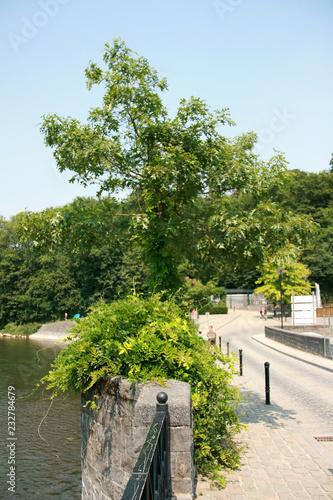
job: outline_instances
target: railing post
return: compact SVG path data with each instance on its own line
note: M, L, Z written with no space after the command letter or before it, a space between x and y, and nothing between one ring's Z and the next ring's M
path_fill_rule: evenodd
M168 397L165 392L160 392L157 396L156 413L144 444L141 450L137 461L123 495L121 500L170 500L172 495L170 461L170 422L167 403Z
M243 376L243 356L242 354L243 352L240 348L239 353L239 366L240 376Z
M163 463L161 472L163 485L163 492L159 498L163 498L167 499L171 498L171 469L170 471L171 463L170 440L170 418L168 410L168 396L165 392L161 392L157 394L156 413L164 414L164 424L162 430L162 439L160 439L160 455L162 463ZM163 476L165 471L165 478Z
M270 364L269 362L265 362L264 364L265 368L265 385L266 403L268 405L270 405L270 387L269 370Z
M219 348L221 352L221 336L219 336Z
M227 354L229 357L229 342L227 342Z

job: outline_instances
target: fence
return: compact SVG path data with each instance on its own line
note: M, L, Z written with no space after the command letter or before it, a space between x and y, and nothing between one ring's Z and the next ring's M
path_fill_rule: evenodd
M171 500L170 466L170 425L167 401L168 397L166 393L162 392L157 395L156 413L148 434L122 498L122 500Z
M155 498L149 495L160 481L160 491L168 481L172 482L172 494L178 498L192 500L194 493L194 479L195 471L193 461L193 425L191 399L191 386L186 383L168 379L165 386L150 382L143 384L131 382L121 377L107 377L105 381L101 381L82 395L81 417L82 429L82 500L121 500L129 482L134 469L137 473L137 479L147 473L141 468L135 468L153 421L163 408L156 408L156 399L158 394L163 391L167 392L169 409L166 420L171 439L165 438L165 428L159 431L154 425L154 435L148 438L149 445L160 435L156 457L149 459L147 451L143 452L148 469L152 463L152 471L147 476L147 491L140 497L144 499ZM164 457L165 453L160 451L169 441L171 466L167 470L170 475L168 480L164 479L165 473L159 473L161 479L154 481L151 475L162 464L162 470L169 459ZM97 410L92 409L88 403L92 401L96 402ZM161 496L156 498L169 498Z

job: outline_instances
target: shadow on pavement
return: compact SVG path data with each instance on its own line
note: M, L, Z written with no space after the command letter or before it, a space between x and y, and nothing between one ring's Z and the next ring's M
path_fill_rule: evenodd
M291 410L282 409L274 403L267 405L265 402L265 398L260 396L259 394L243 387L240 387L240 391L244 399L241 402L236 411L242 422L246 424L255 423L265 423L265 425L272 428L283 427L287 425L288 418L295 418L297 413Z

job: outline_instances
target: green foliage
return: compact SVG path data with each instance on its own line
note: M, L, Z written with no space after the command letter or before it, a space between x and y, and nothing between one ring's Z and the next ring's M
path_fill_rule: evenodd
M42 325L39 323L33 322L35 323L29 323L22 325L18 325L14 323L10 323L6 325L2 328L2 333L5 333L13 335L29 336L30 335L37 332Z
M302 262L308 266L311 272L311 277L314 282L319 283L323 299L329 303L333 298L333 174L332 170L315 173L311 173L298 170L292 170L289 176L289 180L283 188L277 188L273 190L273 197L284 209L291 210L297 214L311 216L317 225L317 232L316 237L309 242L303 250L300 257Z
M214 353L210 351L209 346L198 336L196 328L183 311L171 300L160 301L160 295L154 295L145 300L136 296L131 296L124 300L96 306L89 315L73 328L70 338L72 342L62 351L56 359L49 374L42 380L55 395L73 388L77 391L86 391L106 375L123 377L133 381L157 380L162 382L168 379L175 379L191 384L194 424L195 460L199 472L219 477L217 473L223 466L232 467L239 464L239 451L233 441L233 437L242 427L234 409L240 399L239 390L230 385L232 376L236 371L233 359L225 356L216 349Z
M280 281L276 268L283 267L282 284L282 299L283 303L290 303L293 291L297 295L305 295L307 287L307 293L311 294L311 284L308 280L307 286L303 276L309 277L311 271L304 265L296 260L297 255L294 253L292 248L290 248L290 252L283 255L280 254L269 262L264 263L262 277L257 280L255 284L263 284L255 289L255 294L265 294L265 296L275 304L279 303L280 299Z
M228 307L225 305L221 305L207 304L207 305L200 309L199 312L200 314L204 314L207 312L209 312L211 314L228 314Z
M64 313L68 312L68 318L79 311L83 314L93 304L102 299L108 302L130 294L134 287L138 292L145 292L147 288L146 279L147 271L138 248L130 242L128 212L132 207L130 200L126 205L108 198L100 200L78 198L64 207L52 208L39 212L26 212L18 214L9 221L0 221L0 327L10 322L25 323L33 321L46 322L64 318Z
M54 115L44 115L41 128L47 146L52 148L60 172L68 170L73 174L71 181L75 180L83 184L99 183L101 191L111 194L123 189L129 190L134 209L131 215L131 239L139 245L148 268L147 281L150 290L177 290L182 283L177 270L183 257L196 254L205 259L232 259L234 263L259 262L268 254L284 246L289 239L300 244L311 232L311 223L279 209L272 204L259 202L273 189L284 185L286 162L282 155L278 154L267 162L261 161L254 152L256 137L253 133L244 134L231 140L221 134L222 127L234 125L227 109L211 110L204 100L193 97L182 99L174 117L169 117L161 96L167 89L166 79L160 79L147 60L129 49L122 40L116 39L112 46L106 43L103 54L105 69L91 62L85 73L89 90L95 85L104 85L105 91L101 106L90 110L86 124L70 117L64 118ZM227 193L251 193L255 204L250 212L236 211L225 201ZM50 239L55 238L51 231Z
M176 296L180 298L181 303L185 310L191 310L194 308L198 310L200 314L204 307L208 304L210 304L210 298L212 295L216 298L220 298L224 302L226 295L224 287L218 287L215 280L211 280L205 285L198 279L193 279L186 277L183 285L180 291L180 293Z

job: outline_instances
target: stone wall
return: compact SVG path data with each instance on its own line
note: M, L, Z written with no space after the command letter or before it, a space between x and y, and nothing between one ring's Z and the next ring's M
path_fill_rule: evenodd
M331 358L331 344L329 338L324 339L322 335L314 333L296 332L274 327L265 327L265 335L266 337L291 347L307 352L324 357L324 340L326 343L326 356Z
M192 499L194 490L193 441L193 431L191 397L191 388L189 384L168 380L166 387L162 387L156 383L152 384L132 384L118 376L98 384L82 397L82 500L120 500L129 479L155 414L157 394L162 391L167 393L170 418L171 452L171 468L172 490L176 499ZM97 402L98 411L89 408L88 400Z

